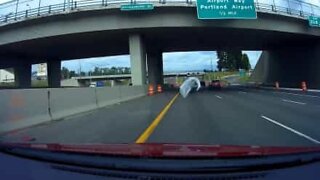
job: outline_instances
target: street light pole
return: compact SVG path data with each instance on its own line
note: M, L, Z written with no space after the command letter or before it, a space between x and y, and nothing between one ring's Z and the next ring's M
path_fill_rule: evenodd
M277 7L276 9L276 5L275 0L273 0L273 4L272 8L273 6L272 10L275 11L276 11Z
M15 17L16 20L18 10L19 0L17 0L16 3Z
M32 10L31 9L30 5L28 4L25 5L28 7L28 11Z
M80 60L78 60L79 66L79 79L81 79L81 64Z
M67 8L69 12L70 10L70 6L71 8L70 4L70 0L67 0Z
M40 12L41 0L39 0L38 7L38 15L40 15Z

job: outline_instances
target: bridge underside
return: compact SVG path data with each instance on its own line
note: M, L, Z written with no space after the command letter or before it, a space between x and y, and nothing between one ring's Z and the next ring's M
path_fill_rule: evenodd
M60 87L60 69L62 60L130 54L132 77L132 85L140 85L148 83L155 84L163 83L162 52L187 51L206 51L235 49L242 50L263 50L266 61L260 60L254 74L255 79L265 83L272 83L277 80L285 86L293 86L303 80L308 81L312 87L320 86L320 78L317 69L319 69L320 35L315 28L309 28L305 20L282 16L263 13L258 14L258 20L243 20L205 21L196 19L196 12L194 8L180 7L156 8L153 14L146 12L134 14L125 14L110 10L98 12L80 12L67 18L63 16L51 17L32 20L11 25L0 30L0 41L0 68L14 67L17 85L21 88L28 88L31 84L30 80L31 64L48 62L49 87ZM29 37L24 40L18 38ZM47 32L42 34L42 30Z
M264 51L263 52L258 62L251 78L253 81L260 82L266 85L270 85L274 86L275 82L278 81L281 87L290 87L294 88L301 87L301 82L304 80L309 88L320 89L320 44L314 46L310 47L296 47L292 48L284 47L276 50L272 50Z
M49 76L59 76L60 65L55 62L61 60L127 54L131 54L131 63L133 84L138 85L145 84L146 69L150 75L147 82L154 84L163 84L162 52L185 51L195 51L232 49L247 50L264 50L263 56L257 65L253 79L268 84L280 81L283 86L292 86L296 87L302 80L308 81L311 87L315 87L320 86L320 77L317 70L320 68L319 61L319 43L314 37L287 33L279 33L266 31L262 31L225 29L200 29L196 28L186 29L179 28L173 29L169 28L164 31L159 29L147 30L140 30L139 33L130 32L114 33L101 32L77 34L61 37L56 37L41 39L35 41L27 41L16 44L12 44L5 46L0 49L1 56L0 63L0 68L16 67L16 78L21 88L26 88L30 87L30 71L25 69L31 69L31 64L44 62L48 62L48 72ZM59 87L59 77L50 77L49 87Z
M1 46L0 51L0 62L3 68L3 60L6 58L28 58L35 62L47 61L49 59L71 59L95 57L129 54L129 46L128 39L131 34L139 34L143 39L146 49L159 49L163 52L184 51L212 50L221 49L234 49L234 48L246 50L260 50L277 49L286 46L294 47L307 46L313 46L317 40L314 36L279 32L275 32L264 30L241 29L223 28L151 28L149 29L141 29L117 31L109 31L82 33L31 40Z

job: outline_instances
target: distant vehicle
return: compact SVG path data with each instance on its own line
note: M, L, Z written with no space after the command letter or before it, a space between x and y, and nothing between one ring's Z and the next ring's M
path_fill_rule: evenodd
M222 87L221 81L219 80L212 80L212 81L209 86L209 89L219 89L219 91Z
M91 82L89 86L90 87L97 87L96 84L96 82Z
M89 86L90 87L103 87L104 85L105 84L101 81L96 81L98 82L91 82Z
M105 84L101 81L97 81L96 83L96 87L103 87L104 85Z

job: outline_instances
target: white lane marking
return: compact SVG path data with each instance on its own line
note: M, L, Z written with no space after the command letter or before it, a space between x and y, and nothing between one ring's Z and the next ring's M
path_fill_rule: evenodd
M280 88L278 89L285 90L296 91L300 91L303 89L299 88ZM320 90L316 89L309 89L306 91L313 92L320 92Z
M263 115L261 115L262 118L277 125L282 127L296 134L309 140L317 144L320 144L320 141L317 140L313 138L298 131L293 129L278 122L267 117Z
M217 98L222 99L222 97L217 95L216 96Z
M286 102L293 103L301 105L306 105L306 103L295 101L290 100L286 99L282 99L282 101Z
M307 97L320 98L320 96L308 95L299 94L284 92L273 92L276 93L286 94L298 96Z
M239 93L246 94L248 93L244 91L239 91Z

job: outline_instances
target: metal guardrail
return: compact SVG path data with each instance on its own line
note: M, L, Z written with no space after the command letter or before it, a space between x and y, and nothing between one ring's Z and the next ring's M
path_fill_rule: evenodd
M135 0L91 0L81 1L71 0L71 3L63 3L46 6L42 6L40 7L14 13L10 13L1 17L0 18L0 26L5 24L10 23L17 21L27 20L27 19L45 16L57 14L68 13L81 10L100 9L104 9L108 6L113 5L129 4L142 3L158 3L162 5L166 5L170 6L170 4L182 4L192 6L196 6L196 0ZM280 14L287 15L299 18L307 19L310 16L320 15L320 11L320 7L311 4L307 4L310 8L311 12L309 11L299 10L286 7L278 6L274 4L267 4L261 3L257 0L255 3L256 8L258 12L266 12L276 14ZM297 0L294 2L304 3ZM314 12L319 12L318 14Z

